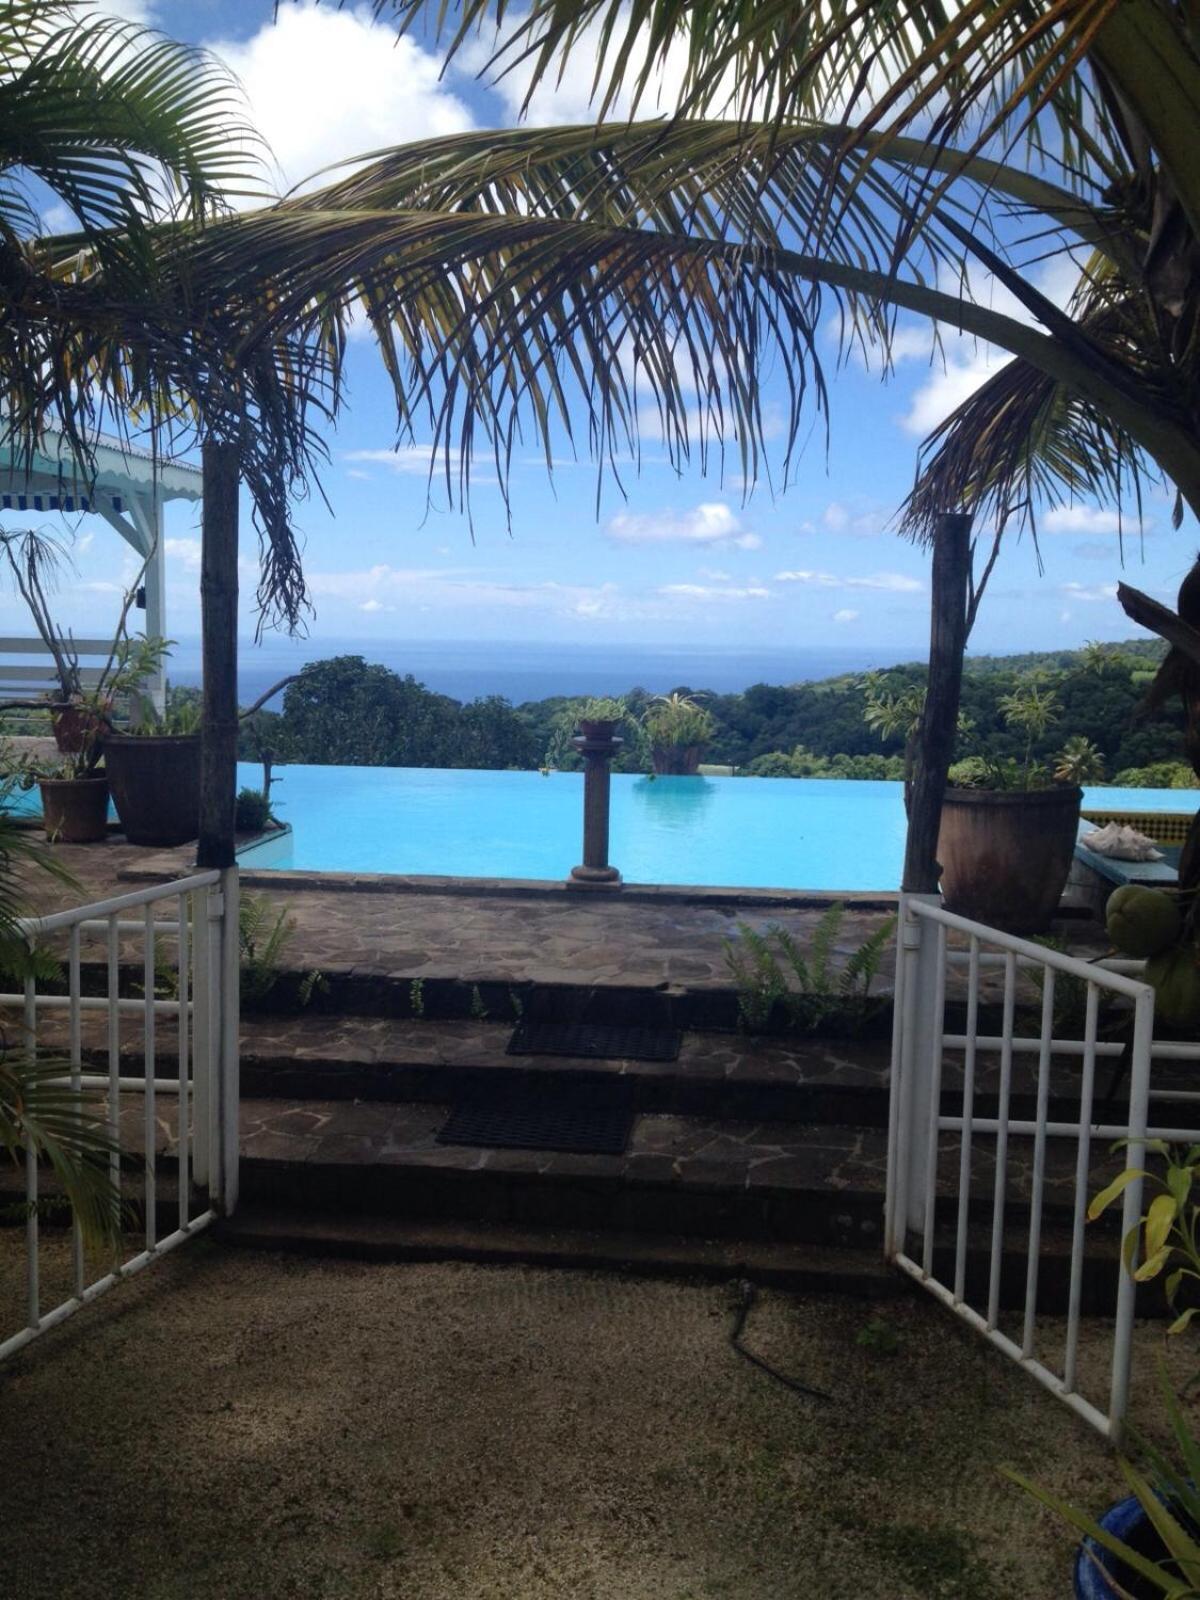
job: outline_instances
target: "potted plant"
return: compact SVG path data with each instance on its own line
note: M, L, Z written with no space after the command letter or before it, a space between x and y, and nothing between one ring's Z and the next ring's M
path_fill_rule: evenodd
M167 640L127 635L128 617L139 588L141 572L125 594L109 657L86 686L73 635L54 623L48 598L69 555L58 541L33 529L0 533L0 544L18 591L27 606L38 633L51 657L59 688L46 703L58 749L65 754L97 754L119 700L137 695L144 682L159 670L169 646Z
M662 775L694 775L698 770L703 751L712 738L717 726L710 712L701 706L696 696L674 692L668 695L656 697L644 719L646 733L650 743L653 772Z
M1083 784L1103 777L1101 753L1086 739L1073 735L1047 765L1033 760L1034 746L1058 719L1060 707L1056 693L1032 679L1001 698L999 705L1006 726L1025 735L1021 759L975 754L953 764L944 796L938 843L942 897L948 910L1015 934L1042 932L1053 918L1068 877L1076 843ZM866 677L864 719L884 737L905 735L905 796L907 801L913 754L924 703L924 688L912 683L896 693L888 692L878 674ZM959 737L973 734L972 723L960 715Z
M596 697L585 700L576 713L577 725L583 737L589 740L604 740L611 739L617 726L627 713L627 706L624 699L608 697Z
M143 717L123 733L108 732L103 745L111 795L126 839L132 844L160 847L174 846L194 840L199 833L200 709L197 701L187 701L161 715L145 705Z
M943 804L938 843L943 901L948 910L1015 934L1042 932L1053 919L1068 877L1077 839L1083 779L1093 779L1099 773L1099 753L1085 741L1070 740L1048 765L1033 761L1033 748L1059 716L1059 703L1054 692L1032 681L1004 696L999 703L1006 725L1026 735L1022 760L978 758L953 767Z
M98 842L106 838L109 794L106 775L98 770L100 743L97 735L83 741L80 750L60 754L56 760L42 761L35 756L25 755L16 761L12 770L12 778L19 787L29 789L36 783L40 790L44 825L47 836L53 842L78 843Z

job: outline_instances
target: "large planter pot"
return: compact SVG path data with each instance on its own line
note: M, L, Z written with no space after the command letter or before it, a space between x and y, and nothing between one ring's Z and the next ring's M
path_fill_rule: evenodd
M704 749L703 745L655 745L652 749L652 764L654 772L659 775L696 775Z
M111 793L126 838L131 844L163 847L183 844L197 837L199 829L200 736L142 736L110 735L105 742L105 761Z
M53 841L71 843L87 843L101 841L106 837L109 792L107 778L101 776L75 779L43 779L39 781L46 836Z
M1138 1579L1119 1564L1117 1558L1087 1536L1080 1545L1074 1568L1074 1594L1077 1600L1117 1600L1121 1592L1137 1596L1149 1593L1148 1589L1137 1587ZM1136 1497L1129 1497L1113 1506L1099 1521L1102 1528L1152 1560L1157 1559L1165 1553L1144 1510ZM1093 1555L1099 1558L1108 1570L1122 1585L1121 1591L1114 1587L1093 1559Z
M1058 787L1033 791L946 790L937 849L942 868L941 888L947 910L1014 934L1045 931L1053 918L1067 880L1075 848L1082 789Z
M580 719L578 723L579 732L582 737L590 742L609 740L613 738L619 719Z

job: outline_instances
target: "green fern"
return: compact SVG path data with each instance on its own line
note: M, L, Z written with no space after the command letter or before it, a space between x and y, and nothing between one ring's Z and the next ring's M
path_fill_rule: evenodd
M840 976L840 986L844 994L855 995L865 1001L868 997L872 985L880 970L885 953L893 937L898 919L894 914L889 917L851 954Z
M761 1031L768 1023L775 1006L787 994L787 983L766 937L743 922L736 924L738 938L724 940L725 959L738 993L739 1024L748 1032Z
M751 1033L765 1030L780 1003L784 1007L793 1030L814 1033L833 1017L847 1021L851 1027L862 1027L872 1012L870 992L896 927L896 916L889 917L854 950L840 969L833 962L844 919L845 905L838 901L830 905L813 931L806 950L788 929L772 923L763 934L743 923L737 923L737 938L724 941L726 964L737 990L740 1027Z

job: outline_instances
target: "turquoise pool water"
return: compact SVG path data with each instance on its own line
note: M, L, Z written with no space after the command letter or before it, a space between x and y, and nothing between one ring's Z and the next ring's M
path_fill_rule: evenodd
M269 865L311 870L547 879L562 879L581 858L582 774L291 766L279 770L273 797L277 814L293 828L292 856ZM893 890L899 883L905 830L901 784L880 782L709 778L652 778L618 774L613 778L610 859L628 882L831 890ZM1117 809L1191 810L1198 800L1192 791L1088 790L1085 803ZM241 768L242 783L261 783L259 768Z

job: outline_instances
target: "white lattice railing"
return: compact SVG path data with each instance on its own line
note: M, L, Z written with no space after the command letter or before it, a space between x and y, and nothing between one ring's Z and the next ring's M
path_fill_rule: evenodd
M23 923L26 938L61 955L67 993L44 993L32 977L16 992L0 993L0 1008L20 1015L8 1044L32 1054L62 1053L68 1083L88 1096L113 1141L113 1177L140 1206L144 1223L135 1247L126 1238L116 1260L89 1263L78 1218L70 1224L70 1292L47 1310L42 1278L44 1175L28 1147L24 1163L24 1326L0 1342L0 1360L207 1227L219 1214L233 1211L237 1196L238 1042L237 874L208 872ZM161 1097L169 1097L169 1160L176 1191L172 1227L160 1233L164 1194L160 1181ZM104 1057L106 1071L85 1070L84 1021L102 1012L105 1026L89 1038L88 1055ZM84 951L103 976L100 994L83 994ZM123 1049L131 1042L141 1047L142 1072L123 1071ZM141 1159L131 1183L120 1162L132 1145ZM121 994L121 980L133 965L141 994ZM165 1048L159 1024L166 1022L172 1035Z
M1175 1121L1148 1125L1151 1102L1195 1108L1200 1092L1152 1085L1154 1061L1200 1061L1200 1045L1153 1041L1154 991L1138 979L1139 962L1090 963L953 915L933 897L902 898L894 1025L885 1234L888 1257L1107 1436L1119 1438L1128 1408L1136 1284L1111 1249L1115 1314L1107 1398L1087 1397L1079 1356L1092 1158L1102 1142L1123 1141L1122 1165L1141 1168L1148 1137L1185 1142L1200 1141L1200 1129L1181 1112ZM1048 1152L1065 1140L1075 1147L1069 1202L1066 1314L1060 1352L1049 1354L1039 1294L1044 1254ZM1127 1056L1128 1076L1118 1121L1097 1119L1097 1066ZM1025 1258L1023 1305L1007 1327L1001 1294L1006 1255L1013 1255L1015 1232ZM1065 977L1085 986L1079 1037L1055 1027L1056 987ZM1126 1037L1121 1041L1098 1037L1102 1004L1107 998L1128 1008ZM981 984L999 975L999 1032L980 1033ZM1034 1116L1012 1116L1014 1067L1031 1067ZM1013 1224L1012 1151L1017 1142L1029 1152L1020 1204L1028 1223ZM1135 1226L1142 1212L1142 1183L1135 1178L1123 1192L1122 1238ZM961 1072L962 1109L948 1114L942 1101L948 1057ZM1018 1000L1021 981L1041 1020L1036 1032L1018 1033ZM977 1114L980 1067L994 1061L988 1089L996 1098L995 1116ZM1055 1099L1067 1088L1074 1100L1070 1117L1050 1117L1051 1088L1056 1073ZM961 1033L947 1027L948 989L966 1014ZM986 1260L984 1278L968 1270L968 1255ZM946 1143L958 1138L957 1161Z

